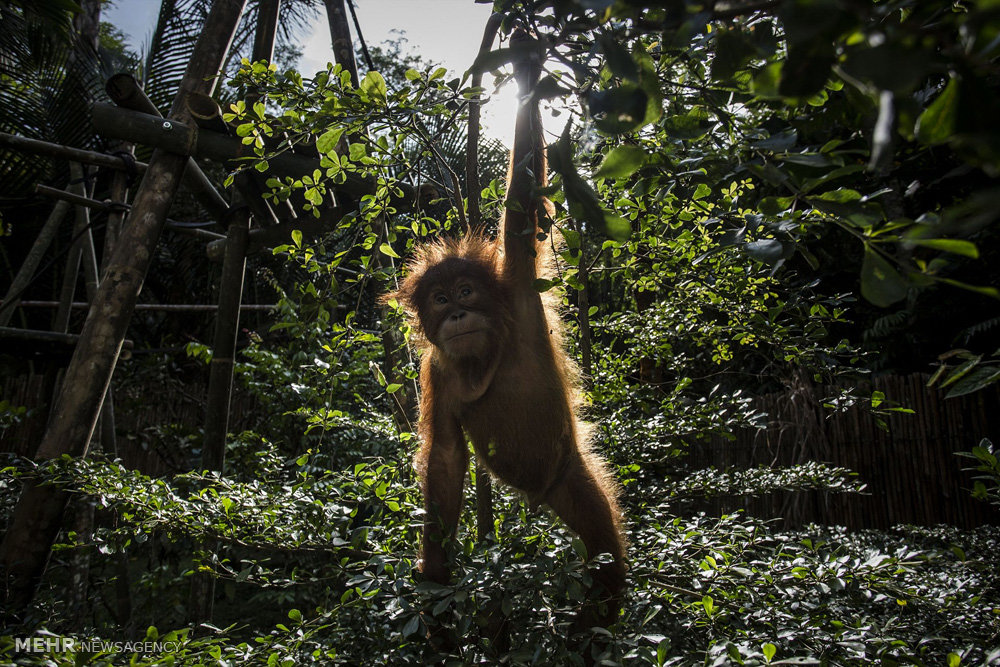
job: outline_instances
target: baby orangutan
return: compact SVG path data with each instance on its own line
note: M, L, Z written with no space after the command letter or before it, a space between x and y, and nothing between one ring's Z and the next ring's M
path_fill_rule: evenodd
M537 190L548 185L538 102L529 96L541 73L538 55L515 62L515 72L523 101L517 116L509 173L506 207L499 239L489 239L476 232L457 240L447 240L420 246L398 291L389 295L403 303L424 343L420 375L421 395L419 428L422 444L416 458L427 510L423 530L421 570L427 578L444 584L450 578L443 541L454 533L459 519L468 458L466 438L470 439L480 460L495 477L524 493L533 504L547 504L583 541L590 557L609 552L613 560L597 569L596 578L604 596L616 597L623 588L626 570L625 545L617 499L618 487L602 460L590 450L587 426L578 418L579 394L575 367L564 352L558 315L533 286L546 253L545 243L539 240L538 218L548 214Z

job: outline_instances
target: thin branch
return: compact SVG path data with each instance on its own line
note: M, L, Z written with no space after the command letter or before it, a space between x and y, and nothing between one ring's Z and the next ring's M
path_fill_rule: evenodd
M415 121L413 124L414 129L418 135L425 144L433 153L440 164L448 173L452 181L454 191L453 195L455 206L457 210L460 222L467 234L470 230L469 223L465 213L462 194L461 185L457 175L438 150L435 143L426 136Z
M479 145L481 109L481 94L469 102L469 122L467 136L466 174L467 180L469 218L469 228L477 230L482 226L482 216L480 204L480 190L478 149ZM492 14L486 25L479 53L487 52L492 46L502 20L503 14ZM481 87L483 77L482 72L477 70L473 75L471 82L473 88Z

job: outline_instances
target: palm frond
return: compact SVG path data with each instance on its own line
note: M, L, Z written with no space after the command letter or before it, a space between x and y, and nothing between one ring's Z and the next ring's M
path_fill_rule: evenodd
M61 20L55 10L67 4L64 0L47 0L27 9L0 2L0 131L16 134L81 148L94 148L96 139L87 120L91 105L103 89L98 56L91 45L77 38L69 27L71 15L64 7ZM0 177L3 181L6 196L26 196L35 182L49 178L53 168L52 162L35 156L5 150L0 153Z
M211 5L211 0L162 0L161 7L153 37L147 51L144 72L144 85L147 95L162 112L166 112L176 93ZM294 42L311 23L321 0L287 0L281 4L278 25L277 42L286 44ZM242 57L249 57L252 51L259 0L251 0L245 10L232 43L224 71L228 72L237 67Z
M162 113L167 111L176 93L211 5L211 0L162 0L156 27L146 53L143 84L146 94Z

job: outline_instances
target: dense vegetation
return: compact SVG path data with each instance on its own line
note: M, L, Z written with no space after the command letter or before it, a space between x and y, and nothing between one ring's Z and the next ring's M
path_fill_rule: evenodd
M477 537L473 492L454 549L454 585L423 583L413 569L422 507L411 463L416 364L398 308L377 305L416 242L459 230L463 197L481 200L485 220L496 220L503 205L502 156L482 151L483 191L466 193L464 145L471 79L393 52L377 52L356 87L340 64L313 76L246 60L230 81L226 118L257 156L239 167L261 173L267 199L317 216L346 179L368 179L372 191L320 238L297 233L251 266L257 290L279 306L246 337L236 367L239 390L257 400L244 432L231 434L224 473L199 471L200 434L171 424L153 424L121 446L172 451L178 464L170 474L147 476L105 455L40 464L11 459L0 478L2 507L12 507L23 479L41 478L73 490L77 511L97 507L92 531L67 530L29 615L0 638L0 655L19 664L98 664L128 661L131 652L16 652L14 637L55 635L161 643L133 657L136 664L417 664L430 663L583 664L585 656L606 664L980 664L1000 661L1000 529L903 526L883 531L812 525L790 527L737 512L719 518L686 511L687 497L820 487L851 494L862 484L850 471L820 462L743 472L689 469L684 457L700 439L769 423L749 397L794 386L839 381L843 395L814 397L831 409L852 406L884 415L908 409L867 388L863 378L876 372L940 371L934 380L956 396L982 391L1000 380L997 209L1000 5L990 1L818 0L737 3L528 0L497 2L503 36L519 20L547 42L548 69L535 94L561 109L549 151L559 272L536 286L562 298L571 348L586 378L589 419L622 484L631 540L629 594L616 626L574 634L569 628L590 578L580 543L545 512L498 488L492 529ZM134 329L137 348L161 348L121 367L116 390L201 376L211 353L204 321L142 321ZM1000 467L987 439L980 446L949 442L977 471L976 497L1000 507ZM295 179L268 171L276 153L313 140L322 162L316 173ZM213 624L189 619L190 580L207 572L218 582ZM505 42L472 66L504 78L513 48ZM436 188L415 210L401 204L403 189L429 182ZM0 428L24 419L23 407L3 403ZM427 641L445 631L463 638L455 648ZM31 25L29 5L0 3ZM166 239L165 257L181 258L176 239ZM248 105L240 93L252 89L264 97Z

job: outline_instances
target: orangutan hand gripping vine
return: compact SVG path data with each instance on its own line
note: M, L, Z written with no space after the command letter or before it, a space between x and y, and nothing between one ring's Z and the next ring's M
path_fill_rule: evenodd
M625 543L616 496L619 489L602 460L589 449L588 428L577 416L579 396L575 367L563 351L560 322L554 308L532 287L546 256L545 242L539 241L538 217L547 215L546 203L535 192L548 184L538 101L529 97L540 75L540 60L537 55L515 63L515 73L523 101L517 116L509 173L506 209L498 240L487 239L478 230L459 240L445 240L419 248L395 297L403 304L425 342L420 379L422 393L419 428L422 444L415 461L422 483L426 509L421 570L430 579L444 584L450 576L442 541L453 534L459 520L468 455L466 437L470 438L479 458L496 477L526 494L532 504L547 504L582 538L590 556L609 552L614 560L598 569L596 579L608 595L622 590L625 574Z

